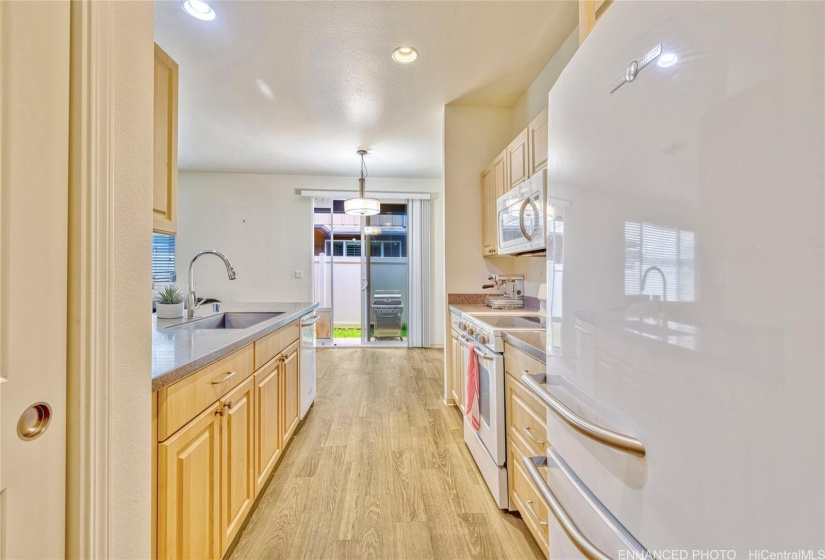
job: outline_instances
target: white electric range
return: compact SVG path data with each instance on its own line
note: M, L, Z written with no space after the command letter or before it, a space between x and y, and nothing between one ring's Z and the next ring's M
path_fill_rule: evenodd
M462 363L468 364L471 351L477 356L479 367L479 405L480 427L477 432L473 429L466 415L464 419L464 439L496 502L501 509L509 508L509 494L507 484L506 455L504 343L502 336L504 332L523 331L545 331L547 319L539 313L522 310L512 310L505 312L491 310L474 312L452 313L451 318L452 327L458 332L463 355Z

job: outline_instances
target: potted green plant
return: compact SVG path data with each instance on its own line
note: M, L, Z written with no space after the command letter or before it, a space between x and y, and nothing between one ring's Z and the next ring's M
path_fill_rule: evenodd
M183 317L184 310L183 295L176 285L170 284L158 291L157 296L157 317L160 319L173 319Z

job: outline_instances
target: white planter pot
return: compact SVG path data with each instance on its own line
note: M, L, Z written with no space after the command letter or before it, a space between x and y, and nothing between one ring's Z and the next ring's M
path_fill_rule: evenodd
M183 317L184 307L184 303L182 302L178 304L164 304L158 303L156 304L157 312L157 318L162 319L174 319Z

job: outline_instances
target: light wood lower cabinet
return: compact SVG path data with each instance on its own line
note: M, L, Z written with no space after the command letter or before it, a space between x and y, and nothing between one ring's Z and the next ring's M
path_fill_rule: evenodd
M463 413L464 412L465 390L464 378L465 376L465 367L461 345L458 331L451 329L451 362L452 378L451 382L453 399L455 403Z
M505 403L508 458L508 480L511 508L520 512L531 534L545 553L549 555L548 526L548 516L552 515L547 504L523 464L524 457L543 456L550 445L546 432L547 408L527 388L521 381L522 372L537 373L545 372L545 364L506 343L504 352L506 399Z
M300 383L299 360L299 342L295 341L283 351L282 366L283 384L283 404L284 420L283 425L284 429L283 434L284 447L288 442L300 422Z
M237 534L256 497L255 456L255 388L254 377L250 377L221 400L221 408L217 411L221 416L222 449L221 478L221 555L225 552Z
M300 422L300 385L298 325L297 321L265 337L264 344L253 343L174 384L162 389L155 396L153 425L158 441L156 449L156 485L153 508L156 513L156 556L162 559L220 559L229 549ZM259 363L258 347L273 357L253 372L252 363ZM210 391L215 391L214 402L204 402Z
M277 356L254 374L256 397L255 417L256 429L255 470L256 480L256 494L260 492L281 455L282 451L281 406L281 358Z
M523 457L530 456L516 441L510 440L508 444L508 471L511 501L515 504L530 532L544 553L549 556L549 539L548 516L553 514L549 511L549 506L533 483L523 464Z
M221 407L221 403L215 403L158 447L158 557L162 559L179 559L183 558L216 559L221 557L220 511L221 429L221 418L216 414Z

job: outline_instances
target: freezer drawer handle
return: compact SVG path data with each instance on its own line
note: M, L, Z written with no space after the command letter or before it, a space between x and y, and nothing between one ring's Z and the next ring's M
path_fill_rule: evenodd
M593 423L580 416L542 388L540 384L545 380L545 374L532 374L524 371L521 379L530 390L538 397L556 414L577 430L594 439L622 450L644 456L645 448L641 441L634 437L619 433Z
M321 317L320 315L315 315L310 319L305 322L301 322L301 326L304 327L313 325L319 321Z
M613 560L588 539L580 530L540 472L537 468L546 466L562 473L577 490L587 498L587 502L597 511L602 519L611 526L613 530L632 554L634 558L649 558L653 557L613 516L586 487L582 488L581 483L573 473L567 472L567 468L555 450L549 448L547 456L529 457L523 457L523 463L531 479L543 497L547 502L552 513L567 534L580 550L591 560Z

